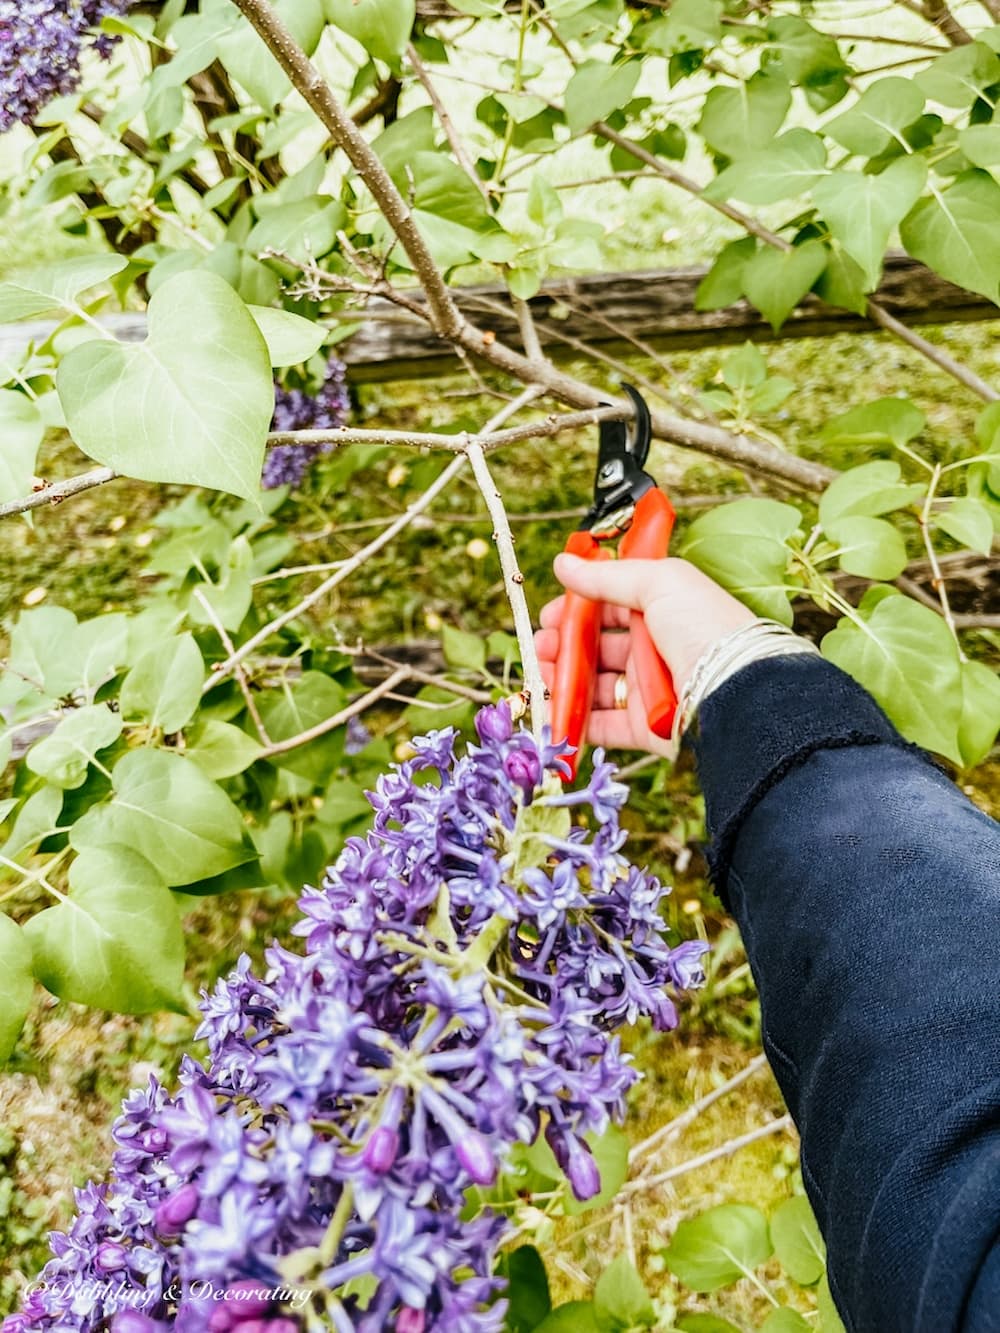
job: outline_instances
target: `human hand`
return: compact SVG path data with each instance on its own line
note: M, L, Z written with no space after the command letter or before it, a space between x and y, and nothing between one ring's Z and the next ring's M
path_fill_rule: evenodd
M555 574L564 587L604 604L596 690L587 732L588 743L611 748L634 748L665 755L673 753L670 743L655 736L649 728L630 649L630 610L642 611L651 638L671 672L678 697L700 656L721 638L755 618L752 612L689 562L679 559L590 561L562 553L555 559ZM535 640L543 677L550 689L554 678L564 598L560 596L543 607ZM628 707L622 710L614 707L615 680L624 672L628 685Z

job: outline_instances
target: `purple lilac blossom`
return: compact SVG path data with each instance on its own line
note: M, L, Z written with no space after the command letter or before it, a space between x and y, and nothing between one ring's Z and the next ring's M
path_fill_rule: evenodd
M124 15L132 0L0 0L0 132L8 131L17 122L31 125L40 111L57 96L72 92L79 84L81 58L88 49L107 59L114 44L111 36L95 31L104 17Z
M52 1257L22 1311L3 1322L3 1333L291 1333L321 1327L341 1333L500 1333L506 1312L494 1259L511 1222L485 1206L469 1217L467 1191L516 1168L515 1147L544 1135L578 1199L600 1192L601 1173L585 1137L622 1118L625 1094L637 1077L614 1030L645 1015L663 1029L678 1021L669 991L700 982L701 943L666 944L660 908L666 889L623 857L619 812L627 792L599 750L587 788L563 791L565 749L514 729L505 703L478 715L478 742L459 754L452 728L415 739L413 756L380 778L369 798L375 816L368 836L351 838L319 887L305 889L293 934L305 941L303 953L272 945L263 977L243 958L201 1003L207 1063L184 1057L176 1093L154 1081L129 1096L115 1125L111 1179L76 1191L77 1213L67 1232L51 1236ZM575 822L585 806L596 816L596 833ZM301 1302L281 1275L302 1273ZM204 1298L206 1287L231 1293L229 1305Z
M343 363L334 356L330 356L323 384L314 396L301 389L276 386L272 431L335 430L346 422L350 404ZM330 452L331 443L274 445L268 450L262 472L262 487L272 489L283 485L298 486L319 454Z

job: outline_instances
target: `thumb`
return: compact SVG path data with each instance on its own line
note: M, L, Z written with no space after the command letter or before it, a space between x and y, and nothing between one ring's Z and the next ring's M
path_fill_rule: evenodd
M592 600L608 602L633 610L645 611L656 594L662 595L663 561L633 559L621 560L589 560L561 552L555 559L554 570L557 578L569 590L580 594Z

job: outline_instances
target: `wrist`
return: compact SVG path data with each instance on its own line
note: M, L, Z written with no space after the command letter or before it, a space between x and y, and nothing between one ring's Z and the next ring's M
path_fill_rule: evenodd
M812 642L801 637L788 627L771 620L756 618L737 627L711 643L697 659L679 687L679 697L672 738L677 743L695 721L699 707L721 684L755 661L800 654L818 655L819 650Z

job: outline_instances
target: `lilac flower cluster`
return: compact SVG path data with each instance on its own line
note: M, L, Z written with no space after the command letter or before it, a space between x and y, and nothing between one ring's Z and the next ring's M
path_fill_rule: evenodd
M20 1313L5 1320L1 1333L285 1333L332 1328L339 1333L498 1333L506 1308L493 1262L509 1223L489 1205L490 1189L517 1149L544 1133L577 1198L593 1197L601 1176L586 1138L624 1113L624 1095L637 1076L613 1031L645 1014L661 1029L678 1021L669 993L700 981L702 943L665 944L660 908L665 888L625 860L618 813L627 793L599 751L586 789L563 790L565 748L516 730L505 702L477 716L478 742L459 755L451 728L414 741L414 755L380 778L372 794L373 826L366 838L350 838L320 888L305 890L295 934L304 938L303 954L272 945L265 977L255 975L246 956L202 1003L206 1063L185 1058L175 1096L154 1081L128 1098L113 1131L116 1145L110 1182L81 1188L71 1229L52 1238L53 1257ZM597 827L592 834L579 817L589 807Z
M125 14L132 0L0 0L0 132L8 131L17 121L32 125L38 113L55 97L72 91L79 85L81 57L87 49L95 50L103 59L109 55L114 39L94 31L103 18Z
M271 427L272 431L334 430L344 424L350 409L344 364L334 356L330 356L323 383L314 396L301 389L276 386L275 407ZM283 485L297 486L319 454L329 452L331 445L292 444L272 446L267 453L262 473L262 485L266 490Z

